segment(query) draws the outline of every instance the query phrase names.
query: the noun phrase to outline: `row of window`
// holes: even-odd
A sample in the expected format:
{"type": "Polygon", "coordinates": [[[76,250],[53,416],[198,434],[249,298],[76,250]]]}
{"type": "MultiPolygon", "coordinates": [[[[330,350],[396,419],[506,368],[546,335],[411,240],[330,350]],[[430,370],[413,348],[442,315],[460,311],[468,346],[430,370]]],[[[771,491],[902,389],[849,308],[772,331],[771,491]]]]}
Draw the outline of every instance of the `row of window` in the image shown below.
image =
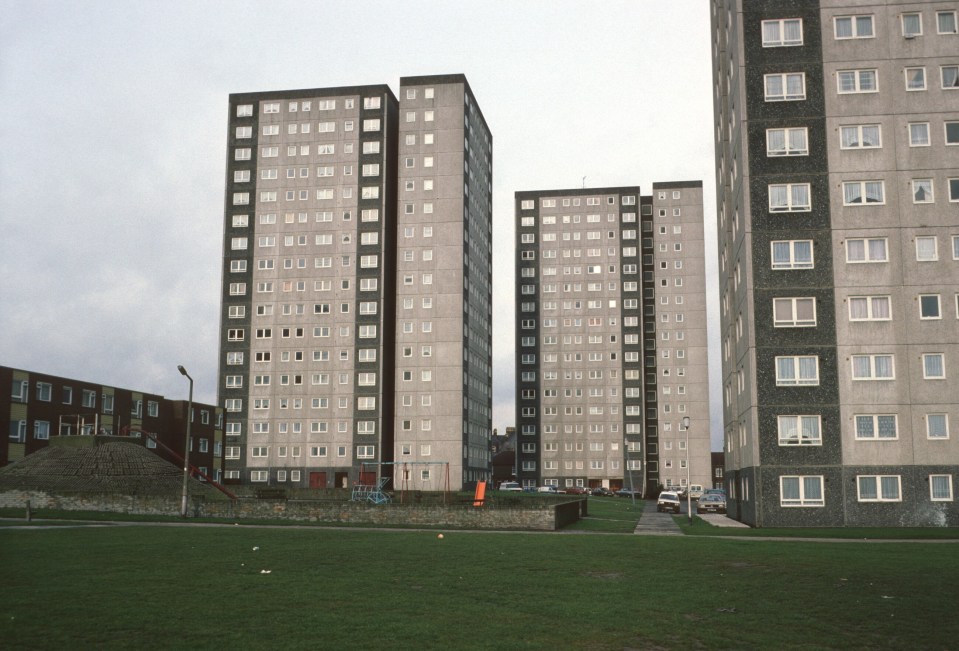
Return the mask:
{"type": "MultiPolygon", "coordinates": [[[[812,240],[773,240],[771,244],[771,269],[779,270],[811,269],[815,267],[814,254],[814,244],[812,240]]],[[[871,237],[869,238],[849,238],[844,241],[846,263],[882,263],[889,262],[889,254],[888,237],[871,237]]],[[[916,245],[916,260],[920,262],[933,262],[939,259],[937,236],[917,236],[915,241],[916,245]]],[[[952,236],[952,260],[959,260],[959,236],[952,236]]],[[[733,272],[735,280],[737,272],[733,272]]]]}
{"type": "MultiPolygon", "coordinates": [[[[563,207],[574,207],[582,205],[582,198],[578,197],[571,198],[562,198],[560,205],[563,207]]],[[[553,208],[557,207],[557,199],[545,199],[540,199],[540,208],[553,208]]],[[[601,197],[587,197],[585,200],[585,206],[599,206],[603,203],[601,197]]],[[[521,200],[521,210],[530,210],[535,209],[535,200],[521,200]]],[[[628,195],[622,197],[622,205],[636,205],[636,195],[628,195]]],[[[617,201],[615,196],[606,196],[606,205],[615,205],[617,201]]],[[[673,199],[679,199],[681,196],[681,191],[673,191],[673,199]]],[[[665,200],[666,196],[666,192],[660,192],[660,199],[665,200]]]]}
{"type": "MultiPolygon", "coordinates": [[[[811,188],[809,183],[780,183],[768,185],[768,208],[771,213],[790,212],[811,212],[811,188]]],[[[856,180],[842,182],[843,206],[882,205],[886,203],[884,180],[856,180]]],[[[911,192],[913,203],[934,203],[933,179],[925,179],[913,179],[911,192]]],[[[947,183],[949,192],[948,197],[949,202],[959,202],[959,178],[948,178],[947,183]]]]}
{"type": "MultiPolygon", "coordinates": [[[[309,220],[309,212],[285,212],[283,223],[288,224],[306,224],[309,220]]],[[[360,210],[361,222],[370,223],[379,221],[379,209],[374,208],[360,210]]],[[[247,228],[249,224],[249,214],[233,214],[231,224],[232,228],[247,228]]],[[[313,219],[318,223],[329,223],[333,221],[333,211],[316,211],[313,219]]],[[[260,213],[259,218],[260,225],[273,225],[278,223],[277,213],[260,213]]],[[[353,212],[348,210],[341,213],[342,221],[347,222],[352,221],[353,212]]]]}
{"type": "MultiPolygon", "coordinates": [[[[287,109],[289,113],[304,112],[310,112],[313,107],[314,100],[298,100],[287,102],[287,109]]],[[[276,101],[261,102],[261,111],[265,114],[275,114],[280,112],[282,102],[276,101]]],[[[315,101],[317,110],[322,111],[336,110],[337,99],[321,99],[315,101]]],[[[253,104],[237,104],[236,117],[249,117],[253,115],[253,104]]],[[[364,109],[376,109],[381,108],[381,97],[366,97],[363,102],[364,109]]],[[[355,98],[342,98],[342,105],[344,109],[355,109],[355,98]]]]}
{"type": "MultiPolygon", "coordinates": [[[[815,297],[778,297],[773,299],[773,319],[775,327],[815,327],[817,323],[817,306],[815,297]]],[[[847,300],[849,321],[892,321],[891,297],[887,295],[875,295],[873,296],[850,296],[847,300]]],[[[940,294],[919,294],[918,298],[919,316],[921,320],[938,320],[943,317],[940,294]]],[[[957,294],[957,318],[959,318],[959,294],[957,294]]]]}
{"type": "MultiPolygon", "coordinates": [[[[791,156],[807,156],[809,152],[808,127],[786,127],[766,130],[766,152],[768,157],[791,156]]],[[[840,149],[847,150],[878,149],[882,148],[881,124],[876,124],[840,125],[840,149]]],[[[920,147],[931,146],[933,138],[929,121],[908,123],[909,143],[910,147],[920,147]]],[[[946,146],[959,145],[959,121],[945,120],[943,124],[943,141],[946,146]]]]}
{"type": "MultiPolygon", "coordinates": [[[[809,445],[816,446],[822,445],[821,416],[813,414],[805,415],[778,415],[778,439],[781,446],[809,445]]],[[[859,414],[853,416],[855,436],[856,440],[898,440],[898,414],[859,414]]],[[[924,417],[927,439],[940,440],[949,438],[949,418],[947,413],[928,413],[924,417]]]]}
{"type": "MultiPolygon", "coordinates": [[[[801,101],[806,99],[806,76],[804,72],[788,72],[786,73],[773,73],[764,75],[764,98],[766,102],[801,101]]],[[[877,69],[853,69],[836,71],[837,94],[879,93],[879,75],[877,69]]],[[[926,72],[924,67],[910,67],[904,69],[904,89],[910,92],[927,91],[926,72]]],[[[942,90],[959,90],[959,65],[941,65],[939,69],[939,80],[942,90]]]]}
{"type": "MultiPolygon", "coordinates": [[[[762,47],[788,47],[804,45],[803,22],[801,18],[762,20],[762,47]]],[[[833,35],[836,40],[861,39],[870,39],[875,37],[875,15],[849,15],[833,17],[833,35]]],[[[923,14],[919,12],[905,12],[900,15],[901,35],[909,40],[923,35],[923,14]]],[[[936,34],[941,35],[957,35],[957,18],[955,10],[941,10],[935,12],[936,34]]]]}
{"type": "MultiPolygon", "coordinates": [[[[819,370],[819,357],[815,355],[798,355],[796,356],[776,356],[775,361],[777,386],[818,386],[820,381],[819,370]]],[[[858,354],[850,356],[853,381],[886,381],[895,379],[895,354],[858,354]]],[[[946,378],[945,361],[945,353],[923,353],[920,357],[922,363],[923,379],[930,380],[942,380],[946,378]]]]}
{"type": "MultiPolygon", "coordinates": [[[[780,476],[780,505],[784,507],[825,507],[824,484],[824,477],[816,475],[804,476],[780,476]]],[[[856,475],[857,502],[902,502],[901,475],[856,475]]],[[[952,475],[944,474],[932,474],[927,477],[929,488],[930,501],[953,501],[953,488],[952,475]]]]}

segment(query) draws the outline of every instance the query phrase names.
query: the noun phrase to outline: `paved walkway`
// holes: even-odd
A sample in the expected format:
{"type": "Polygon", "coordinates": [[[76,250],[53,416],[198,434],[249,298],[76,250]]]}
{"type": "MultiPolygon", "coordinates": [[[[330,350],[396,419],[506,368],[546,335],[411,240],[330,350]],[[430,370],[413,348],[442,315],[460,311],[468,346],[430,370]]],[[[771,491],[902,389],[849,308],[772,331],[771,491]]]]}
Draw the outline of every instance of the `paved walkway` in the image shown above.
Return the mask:
{"type": "Polygon", "coordinates": [[[647,501],[641,517],[633,533],[641,535],[678,536],[683,535],[679,527],[673,519],[673,514],[669,513],[661,513],[657,512],[655,501],[647,501]]]}

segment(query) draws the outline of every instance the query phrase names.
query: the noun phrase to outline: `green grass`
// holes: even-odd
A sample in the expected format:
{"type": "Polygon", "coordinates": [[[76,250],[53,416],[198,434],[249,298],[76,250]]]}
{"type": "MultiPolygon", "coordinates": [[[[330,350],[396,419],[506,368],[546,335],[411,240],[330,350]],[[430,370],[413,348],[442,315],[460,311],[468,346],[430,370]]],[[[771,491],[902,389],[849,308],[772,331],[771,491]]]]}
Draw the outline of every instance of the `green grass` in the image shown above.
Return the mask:
{"type": "Polygon", "coordinates": [[[103,528],[0,529],[0,638],[5,649],[50,648],[285,648],[514,649],[734,649],[951,648],[959,637],[954,598],[959,578],[959,546],[912,543],[865,544],[749,541],[687,537],[445,532],[444,540],[425,532],[377,532],[340,529],[120,525],[103,528]]]}
{"type": "Polygon", "coordinates": [[[564,531],[584,531],[618,533],[632,533],[643,512],[644,506],[644,500],[637,500],[634,507],[631,500],[611,497],[589,497],[588,502],[588,517],[565,528],[564,531]]]}

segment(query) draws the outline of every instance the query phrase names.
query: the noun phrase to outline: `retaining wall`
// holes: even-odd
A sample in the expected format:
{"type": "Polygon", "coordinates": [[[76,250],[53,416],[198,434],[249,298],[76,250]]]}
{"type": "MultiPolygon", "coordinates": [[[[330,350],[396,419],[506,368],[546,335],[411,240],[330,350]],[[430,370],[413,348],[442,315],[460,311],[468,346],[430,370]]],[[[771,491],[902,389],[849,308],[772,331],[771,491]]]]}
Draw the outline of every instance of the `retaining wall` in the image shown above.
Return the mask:
{"type": "MultiPolygon", "coordinates": [[[[471,529],[552,531],[569,524],[585,514],[587,501],[583,499],[562,499],[505,506],[489,505],[474,508],[471,503],[448,505],[414,505],[396,504],[374,505],[344,501],[322,500],[267,500],[248,498],[233,500],[209,500],[195,498],[190,501],[190,516],[232,519],[271,519],[288,521],[321,522],[373,525],[432,526],[471,529]]],[[[28,500],[32,509],[109,512],[142,515],[179,516],[181,506],[180,497],[97,494],[49,494],[41,491],[9,490],[0,494],[0,507],[26,509],[28,500]]]]}

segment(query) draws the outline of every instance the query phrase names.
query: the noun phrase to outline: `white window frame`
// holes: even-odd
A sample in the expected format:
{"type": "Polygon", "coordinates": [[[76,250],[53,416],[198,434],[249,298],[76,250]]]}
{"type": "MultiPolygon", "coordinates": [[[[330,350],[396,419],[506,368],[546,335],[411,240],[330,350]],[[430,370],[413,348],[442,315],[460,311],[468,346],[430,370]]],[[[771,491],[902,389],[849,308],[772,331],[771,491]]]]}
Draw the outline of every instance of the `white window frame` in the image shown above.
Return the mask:
{"type": "Polygon", "coordinates": [[[864,15],[853,15],[837,16],[833,18],[834,28],[834,39],[840,40],[875,38],[875,20],[873,15],[862,14],[864,15]],[[849,20],[850,30],[848,35],[839,36],[839,29],[840,21],[849,20]],[[869,26],[869,33],[860,34],[861,28],[860,21],[867,21],[869,26]]]}
{"type": "Polygon", "coordinates": [[[845,181],[842,184],[842,195],[843,205],[849,207],[870,206],[885,205],[885,191],[884,180],[878,179],[867,180],[845,181]],[[875,190],[875,184],[879,184],[880,200],[870,200],[867,190],[871,187],[875,190]],[[848,198],[848,190],[858,187],[859,195],[859,199],[851,201],[848,198]]]}
{"type": "Polygon", "coordinates": [[[803,45],[803,22],[801,18],[790,18],[786,19],[763,20],[761,27],[763,47],[784,47],[799,46],[803,45]],[[798,38],[789,38],[786,36],[787,26],[791,26],[798,25],[798,38]]]}
{"type": "Polygon", "coordinates": [[[806,414],[808,415],[777,415],[777,429],[780,446],[822,446],[822,440],[821,415],[806,414]],[[788,436],[789,431],[795,432],[795,436],[788,436]],[[804,434],[812,430],[810,437],[804,434]]]}
{"type": "Polygon", "coordinates": [[[890,353],[880,353],[878,354],[858,354],[850,356],[851,372],[851,379],[854,381],[891,381],[896,379],[895,364],[895,355],[890,353]],[[887,358],[890,360],[890,375],[877,375],[877,360],[887,358]],[[857,360],[868,360],[868,375],[857,375],[857,360]]]}
{"type": "Polygon", "coordinates": [[[945,353],[923,353],[921,356],[923,376],[923,379],[928,380],[945,380],[947,376],[945,365],[945,353]],[[928,362],[935,359],[940,360],[938,365],[941,369],[941,374],[930,374],[929,369],[928,362]]]}
{"type": "Polygon", "coordinates": [[[768,192],[768,208],[770,213],[793,212],[807,212],[811,211],[811,185],[808,183],[786,183],[784,184],[769,184],[767,188],[768,192]],[[774,189],[778,191],[784,189],[786,197],[786,203],[774,205],[773,201],[774,189]],[[797,191],[805,189],[806,204],[801,203],[801,199],[797,195],[797,191]]]}
{"type": "Polygon", "coordinates": [[[846,260],[847,264],[866,264],[885,263],[889,262],[889,255],[888,238],[883,237],[881,238],[850,238],[845,241],[846,247],[846,260]],[[863,259],[850,259],[850,244],[854,242],[861,242],[863,245],[863,259]],[[872,250],[870,245],[874,242],[883,242],[883,251],[884,257],[880,258],[873,258],[872,250]]]}
{"type": "Polygon", "coordinates": [[[775,270],[784,270],[811,269],[815,267],[815,253],[813,240],[775,240],[770,243],[770,260],[771,268],[775,270]],[[787,242],[789,245],[790,258],[788,263],[781,262],[777,263],[775,258],[776,244],[782,244],[787,242]],[[810,262],[796,262],[796,245],[800,243],[808,243],[810,246],[810,262]]]}
{"type": "Polygon", "coordinates": [[[808,127],[787,127],[787,128],[766,129],[766,152],[768,157],[793,156],[807,156],[809,152],[808,139],[808,127]],[[783,148],[779,149],[772,149],[772,135],[782,133],[783,148]],[[801,134],[801,146],[794,146],[793,134],[801,134]]]}
{"type": "Polygon", "coordinates": [[[824,477],[820,475],[784,475],[780,477],[780,506],[785,508],[806,507],[825,507],[824,490],[824,477]],[[787,500],[784,496],[784,480],[796,480],[799,493],[798,498],[791,498],[787,500]],[[817,480],[820,498],[806,496],[807,489],[806,480],[817,480]]]}
{"type": "Polygon", "coordinates": [[[853,419],[853,426],[855,439],[859,441],[891,441],[899,439],[898,418],[898,414],[854,414],[853,419]],[[891,436],[883,434],[880,424],[880,419],[889,419],[892,418],[893,432],[891,436]],[[860,425],[868,422],[871,432],[861,429],[860,425]]]}
{"type": "Polygon", "coordinates": [[[862,124],[858,125],[844,125],[840,126],[840,149],[845,150],[874,149],[878,149],[882,147],[882,132],[880,124],[862,124]],[[865,129],[875,129],[876,140],[875,144],[867,143],[866,133],[865,129]],[[851,133],[855,129],[855,140],[849,144],[846,135],[851,133]]]}
{"type": "Polygon", "coordinates": [[[953,477],[949,474],[932,474],[928,477],[930,489],[930,501],[954,501],[953,482],[953,477]],[[946,484],[947,491],[946,495],[937,497],[936,495],[934,481],[937,479],[944,479],[946,484]]]}
{"type": "Polygon", "coordinates": [[[929,177],[924,179],[911,179],[911,189],[912,203],[917,204],[934,203],[935,199],[934,194],[934,180],[929,177]],[[919,198],[920,191],[925,194],[925,198],[919,198]]]}
{"type": "Polygon", "coordinates": [[[857,501],[862,502],[902,502],[901,475],[857,475],[856,479],[857,495],[857,501]],[[872,480],[875,491],[875,497],[863,497],[863,482],[872,480]],[[895,478],[896,490],[895,496],[887,495],[883,480],[895,478]]]}
{"type": "Polygon", "coordinates": [[[851,296],[847,298],[849,319],[850,322],[877,321],[888,321],[892,320],[892,308],[891,297],[888,295],[875,295],[873,296],[851,296]],[[853,313],[853,300],[866,300],[866,317],[862,318],[855,317],[853,313]],[[876,311],[873,306],[881,299],[886,301],[888,316],[884,317],[879,317],[875,316],[876,311]]]}
{"type": "Polygon", "coordinates": [[[837,88],[837,94],[867,94],[879,92],[878,83],[878,69],[873,69],[865,68],[863,69],[856,69],[840,70],[836,72],[837,88]],[[853,83],[851,89],[844,89],[843,80],[848,79],[848,75],[852,75],[851,80],[853,83]],[[871,79],[873,85],[871,88],[863,85],[864,79],[871,79]]]}
{"type": "Polygon", "coordinates": [[[773,304],[774,327],[784,327],[788,328],[805,327],[817,327],[817,306],[815,297],[773,297],[773,304]],[[800,302],[811,302],[812,308],[812,320],[800,320],[797,315],[798,311],[797,309],[800,302]],[[777,304],[789,301],[791,315],[791,319],[778,319],[777,304]]]}
{"type": "Polygon", "coordinates": [[[774,361],[775,365],[776,381],[776,386],[817,386],[820,384],[819,363],[819,357],[816,355],[791,355],[789,356],[776,356],[774,361]],[[815,360],[815,376],[811,378],[801,378],[799,375],[801,361],[815,360]],[[791,360],[792,366],[793,374],[789,376],[781,375],[781,370],[780,361],[791,360]]]}
{"type": "Polygon", "coordinates": [[[938,412],[934,413],[928,413],[924,415],[924,419],[927,439],[932,440],[946,440],[950,438],[949,425],[949,417],[948,413],[942,412],[938,412]],[[943,434],[939,435],[933,435],[930,419],[931,417],[942,418],[943,434]]]}
{"type": "Polygon", "coordinates": [[[804,72],[787,72],[783,73],[774,73],[764,75],[764,98],[766,102],[791,101],[801,101],[806,99],[806,81],[804,72]],[[790,79],[798,77],[801,82],[801,91],[798,93],[790,93],[789,87],[790,79]],[[770,82],[778,79],[782,92],[781,94],[770,94],[770,82]]]}
{"type": "Polygon", "coordinates": [[[940,66],[940,76],[941,88],[944,90],[959,90],[959,65],[953,64],[940,66]],[[951,83],[947,83],[947,71],[951,79],[951,83]]]}
{"type": "Polygon", "coordinates": [[[925,67],[921,66],[905,67],[904,72],[905,90],[908,92],[917,92],[927,90],[927,80],[925,67]]]}

